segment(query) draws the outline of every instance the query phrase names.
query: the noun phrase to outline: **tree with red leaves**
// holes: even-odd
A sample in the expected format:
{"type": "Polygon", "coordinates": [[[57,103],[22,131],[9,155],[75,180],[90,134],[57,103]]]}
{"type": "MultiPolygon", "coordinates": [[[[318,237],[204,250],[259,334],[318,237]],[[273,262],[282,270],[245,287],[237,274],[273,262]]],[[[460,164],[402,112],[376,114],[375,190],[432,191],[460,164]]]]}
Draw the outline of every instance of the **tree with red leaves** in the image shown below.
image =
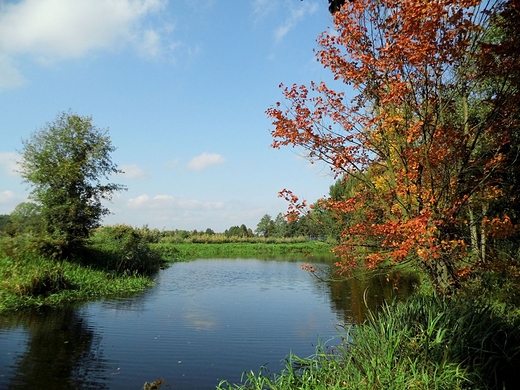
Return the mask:
{"type": "MultiPolygon", "coordinates": [[[[304,148],[309,159],[325,161],[337,177],[356,181],[354,196],[341,199],[322,199],[319,206],[345,214],[354,213],[363,216],[344,229],[341,241],[334,251],[342,259],[338,264],[344,273],[361,264],[368,268],[409,263],[419,266],[427,273],[439,293],[447,294],[457,287],[462,274],[491,260],[488,248],[492,240],[516,234],[519,215],[517,173],[520,154],[519,108],[518,1],[438,0],[428,2],[416,0],[357,0],[345,3],[333,16],[334,28],[318,37],[317,59],[333,73],[338,85],[334,90],[324,83],[283,87],[287,108],[278,103],[266,112],[273,121],[273,147],[291,146],[304,148]],[[352,99],[346,97],[347,86],[355,92],[352,99]]],[[[295,215],[307,206],[289,191],[285,190],[280,194],[291,202],[289,215],[295,215]]]]}

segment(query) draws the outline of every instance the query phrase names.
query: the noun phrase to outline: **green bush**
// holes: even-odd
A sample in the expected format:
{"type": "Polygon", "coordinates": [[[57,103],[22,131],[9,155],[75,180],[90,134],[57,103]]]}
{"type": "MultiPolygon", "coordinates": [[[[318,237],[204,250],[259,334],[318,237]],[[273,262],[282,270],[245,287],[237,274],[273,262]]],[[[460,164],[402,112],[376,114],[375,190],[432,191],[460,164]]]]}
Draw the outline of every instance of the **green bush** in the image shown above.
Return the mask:
{"type": "Polygon", "coordinates": [[[22,259],[28,257],[41,256],[52,259],[59,259],[64,257],[64,243],[58,239],[50,237],[44,234],[21,233],[11,237],[7,236],[0,237],[0,255],[7,256],[17,259],[22,259]]]}
{"type": "Polygon", "coordinates": [[[190,257],[186,255],[186,253],[181,252],[176,246],[169,244],[153,244],[152,248],[158,253],[163,260],[170,262],[184,261],[190,259],[190,257]]]}
{"type": "Polygon", "coordinates": [[[183,243],[206,244],[242,243],[258,243],[281,244],[292,244],[309,242],[308,238],[303,236],[291,237],[276,237],[242,236],[231,236],[219,233],[209,234],[202,234],[204,233],[189,235],[185,232],[172,235],[164,235],[157,241],[152,241],[167,244],[179,244],[183,243]]]}
{"type": "Polygon", "coordinates": [[[330,251],[331,247],[325,243],[321,242],[279,243],[269,242],[265,240],[250,242],[246,241],[236,242],[223,242],[201,243],[188,242],[178,243],[167,243],[163,242],[150,244],[152,248],[158,252],[165,261],[184,261],[199,258],[277,258],[283,257],[285,259],[292,257],[301,260],[303,257],[314,256],[334,258],[330,251]]]}
{"type": "Polygon", "coordinates": [[[113,226],[109,226],[98,229],[91,239],[91,244],[89,248],[90,257],[88,261],[94,265],[100,266],[106,269],[113,270],[119,274],[136,274],[148,275],[154,273],[162,266],[163,262],[158,252],[150,248],[148,235],[143,233],[139,230],[127,225],[117,225],[113,226]]]}

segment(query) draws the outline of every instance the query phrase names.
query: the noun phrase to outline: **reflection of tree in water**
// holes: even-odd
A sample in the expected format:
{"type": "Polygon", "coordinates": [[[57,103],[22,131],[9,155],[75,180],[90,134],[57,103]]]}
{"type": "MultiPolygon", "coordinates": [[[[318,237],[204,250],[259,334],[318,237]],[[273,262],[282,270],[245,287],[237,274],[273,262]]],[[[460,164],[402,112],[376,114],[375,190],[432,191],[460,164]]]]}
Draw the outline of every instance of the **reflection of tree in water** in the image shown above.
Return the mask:
{"type": "Polygon", "coordinates": [[[135,311],[141,312],[145,310],[150,298],[156,293],[155,289],[149,289],[144,291],[136,293],[129,294],[118,298],[112,298],[112,299],[100,302],[100,306],[104,309],[107,309],[125,312],[137,312],[135,311]]]}
{"type": "Polygon", "coordinates": [[[396,273],[391,274],[363,272],[347,279],[341,279],[335,274],[336,270],[334,266],[330,266],[327,272],[327,276],[323,282],[327,285],[331,300],[331,306],[334,312],[342,313],[344,318],[345,323],[360,323],[365,320],[369,310],[372,311],[377,311],[384,302],[389,303],[395,299],[403,299],[409,296],[414,290],[418,284],[419,278],[409,275],[400,275],[396,273]]]}
{"type": "Polygon", "coordinates": [[[57,310],[44,310],[21,313],[9,318],[11,323],[7,324],[4,318],[2,325],[9,327],[24,327],[28,332],[29,338],[26,352],[17,358],[15,364],[15,373],[9,383],[9,389],[37,389],[41,390],[82,389],[102,389],[106,387],[107,378],[102,376],[105,371],[105,362],[99,352],[100,339],[88,325],[85,319],[79,316],[74,308],[64,308],[57,310]]]}

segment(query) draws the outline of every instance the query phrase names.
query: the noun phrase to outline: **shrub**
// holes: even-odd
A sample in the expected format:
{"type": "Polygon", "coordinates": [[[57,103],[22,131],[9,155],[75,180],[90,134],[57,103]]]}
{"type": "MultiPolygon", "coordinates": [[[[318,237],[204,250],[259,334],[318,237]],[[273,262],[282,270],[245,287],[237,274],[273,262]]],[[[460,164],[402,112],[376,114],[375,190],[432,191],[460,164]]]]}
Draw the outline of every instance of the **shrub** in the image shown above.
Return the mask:
{"type": "Polygon", "coordinates": [[[140,230],[127,225],[117,225],[113,226],[108,226],[97,230],[91,240],[90,252],[97,264],[107,269],[113,270],[120,274],[124,273],[151,274],[157,271],[161,266],[163,262],[158,252],[150,248],[147,235],[142,233],[140,230]]]}
{"type": "Polygon", "coordinates": [[[41,256],[51,259],[58,259],[66,257],[67,253],[67,247],[64,242],[58,238],[51,238],[50,236],[43,234],[22,233],[13,236],[13,237],[4,236],[0,237],[0,255],[7,256],[17,259],[23,259],[27,257],[41,256]]]}

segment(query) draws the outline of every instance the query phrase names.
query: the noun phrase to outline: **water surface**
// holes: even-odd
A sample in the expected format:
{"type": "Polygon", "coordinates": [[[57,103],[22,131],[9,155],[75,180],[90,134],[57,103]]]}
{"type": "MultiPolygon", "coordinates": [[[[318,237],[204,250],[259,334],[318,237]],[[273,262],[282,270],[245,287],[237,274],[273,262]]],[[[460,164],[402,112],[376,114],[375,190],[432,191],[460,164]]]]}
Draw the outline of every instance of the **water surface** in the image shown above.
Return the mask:
{"type": "MultiPolygon", "coordinates": [[[[336,327],[362,318],[367,309],[365,303],[376,306],[385,296],[393,295],[393,285],[382,278],[369,278],[344,282],[324,282],[299,269],[300,262],[241,259],[210,259],[175,264],[158,274],[156,286],[140,294],[124,298],[90,303],[75,307],[27,312],[0,318],[0,389],[142,389],[144,382],[162,378],[175,389],[214,389],[221,379],[239,383],[242,372],[252,370],[256,372],[263,366],[275,373],[281,370],[284,359],[290,351],[300,356],[310,356],[314,351],[319,339],[330,345],[341,343],[336,327]],[[363,293],[369,285],[369,298],[363,301],[363,293]]],[[[406,295],[411,283],[401,284],[400,292],[406,295]]]]}

